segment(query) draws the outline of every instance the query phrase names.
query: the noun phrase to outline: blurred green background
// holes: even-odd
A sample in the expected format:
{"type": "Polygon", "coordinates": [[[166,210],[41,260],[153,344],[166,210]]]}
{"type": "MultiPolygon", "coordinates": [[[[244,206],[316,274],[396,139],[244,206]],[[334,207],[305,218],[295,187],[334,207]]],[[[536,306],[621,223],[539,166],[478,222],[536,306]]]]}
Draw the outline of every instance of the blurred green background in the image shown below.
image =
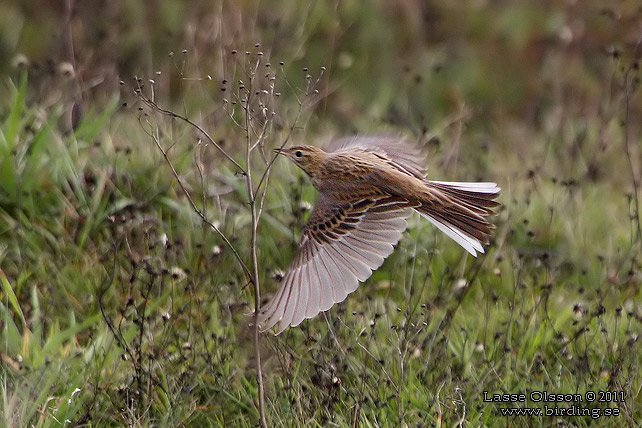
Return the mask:
{"type": "MultiPolygon", "coordinates": [[[[258,419],[249,317],[253,295],[229,249],[194,213],[149,132],[159,140],[196,203],[221,228],[249,264],[249,216],[243,178],[193,127],[145,105],[141,94],[200,125],[240,163],[244,158],[246,135],[238,125],[240,97],[255,65],[258,88],[276,87],[261,100],[274,112],[266,144],[278,147],[292,131],[292,142],[318,144],[352,133],[399,133],[425,147],[430,179],[496,181],[503,190],[496,234],[485,256],[472,260],[436,230],[414,218],[397,250],[373,277],[343,304],[278,337],[262,336],[268,419],[273,426],[638,426],[641,419],[642,245],[639,210],[642,107],[639,85],[642,50],[642,7],[638,1],[353,1],[83,1],[5,0],[0,3],[0,166],[1,426],[256,426],[258,419]],[[623,402],[581,403],[584,408],[618,408],[619,417],[505,417],[496,403],[482,402],[483,392],[527,393],[535,389],[551,393],[624,392],[623,402]]],[[[315,192],[295,167],[278,160],[270,178],[258,243],[264,297],[276,288],[276,271],[286,269],[315,192]]],[[[542,408],[542,402],[517,406],[542,408]]]]}
{"type": "MultiPolygon", "coordinates": [[[[502,124],[501,120],[516,120],[529,126],[542,127],[549,110],[561,103],[574,106],[574,112],[586,115],[604,97],[614,70],[613,56],[623,68],[631,65],[639,51],[639,5],[636,1],[604,2],[574,2],[570,1],[518,2],[484,1],[468,2],[379,1],[289,2],[192,2],[160,1],[135,3],[95,1],[71,2],[8,1],[3,2],[1,56],[3,73],[13,73],[17,54],[26,56],[35,78],[50,79],[62,61],[74,64],[84,95],[111,94],[119,89],[118,81],[169,69],[169,91],[175,102],[184,96],[185,85],[177,81],[177,71],[168,67],[168,55],[187,49],[190,77],[210,75],[217,81],[225,77],[225,63],[232,48],[244,52],[260,42],[266,55],[287,62],[286,69],[328,67],[325,83],[329,90],[320,115],[348,129],[359,129],[367,119],[405,121],[416,133],[466,104],[474,110],[475,120],[502,124]]],[[[633,111],[640,113],[637,99],[633,111]]]]}

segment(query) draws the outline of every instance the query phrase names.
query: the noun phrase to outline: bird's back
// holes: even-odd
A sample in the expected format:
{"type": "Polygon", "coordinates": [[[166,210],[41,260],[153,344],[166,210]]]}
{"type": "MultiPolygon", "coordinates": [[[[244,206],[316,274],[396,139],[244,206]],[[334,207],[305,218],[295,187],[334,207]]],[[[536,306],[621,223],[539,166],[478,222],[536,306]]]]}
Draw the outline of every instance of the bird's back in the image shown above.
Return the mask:
{"type": "Polygon", "coordinates": [[[411,175],[396,168],[389,158],[382,154],[356,149],[344,149],[327,155],[313,180],[315,186],[320,192],[334,194],[342,199],[356,199],[375,195],[390,194],[400,195],[406,192],[422,188],[422,181],[411,175]]]}

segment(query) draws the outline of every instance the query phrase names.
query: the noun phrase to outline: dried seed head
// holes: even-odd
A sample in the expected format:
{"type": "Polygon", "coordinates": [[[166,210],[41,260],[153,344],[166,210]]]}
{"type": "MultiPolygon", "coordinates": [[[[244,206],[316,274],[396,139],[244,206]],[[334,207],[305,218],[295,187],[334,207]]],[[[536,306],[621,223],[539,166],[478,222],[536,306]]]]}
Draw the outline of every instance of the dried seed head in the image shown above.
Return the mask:
{"type": "Polygon", "coordinates": [[[277,269],[273,271],[272,278],[275,280],[280,282],[283,278],[284,274],[283,270],[277,269]]]}
{"type": "Polygon", "coordinates": [[[11,62],[12,67],[19,69],[23,69],[28,67],[29,65],[29,61],[25,54],[18,54],[13,57],[13,58],[11,62]]]}
{"type": "Polygon", "coordinates": [[[174,279],[181,280],[185,279],[187,276],[185,272],[179,267],[172,267],[170,270],[171,277],[174,279]]]}
{"type": "Polygon", "coordinates": [[[58,65],[57,70],[59,74],[66,78],[72,78],[76,75],[75,74],[74,68],[72,64],[68,62],[63,62],[58,65]]]}
{"type": "Polygon", "coordinates": [[[312,206],[310,202],[306,201],[301,201],[299,204],[298,208],[303,211],[310,211],[312,208],[312,206]]]}

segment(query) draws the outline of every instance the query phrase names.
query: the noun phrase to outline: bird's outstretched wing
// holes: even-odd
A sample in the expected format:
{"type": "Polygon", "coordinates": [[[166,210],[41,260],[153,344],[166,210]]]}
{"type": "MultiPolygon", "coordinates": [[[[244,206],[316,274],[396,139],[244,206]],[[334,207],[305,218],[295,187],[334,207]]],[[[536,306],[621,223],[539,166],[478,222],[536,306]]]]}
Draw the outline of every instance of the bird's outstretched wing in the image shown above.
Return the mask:
{"type": "Polygon", "coordinates": [[[286,272],[277,291],[271,299],[260,311],[259,322],[264,331],[279,323],[276,334],[282,332],[288,325],[295,326],[340,302],[357,289],[359,281],[365,281],[383,262],[386,257],[391,254],[407,225],[406,219],[414,206],[405,199],[391,196],[376,196],[353,202],[338,201],[322,193],[309,218],[301,238],[297,252],[286,272]]]}
{"type": "Polygon", "coordinates": [[[416,177],[421,179],[425,178],[426,173],[425,168],[425,156],[418,144],[409,144],[402,136],[388,135],[377,135],[375,136],[357,136],[345,137],[334,141],[326,148],[330,152],[337,152],[346,149],[359,149],[387,157],[397,168],[416,177]]]}

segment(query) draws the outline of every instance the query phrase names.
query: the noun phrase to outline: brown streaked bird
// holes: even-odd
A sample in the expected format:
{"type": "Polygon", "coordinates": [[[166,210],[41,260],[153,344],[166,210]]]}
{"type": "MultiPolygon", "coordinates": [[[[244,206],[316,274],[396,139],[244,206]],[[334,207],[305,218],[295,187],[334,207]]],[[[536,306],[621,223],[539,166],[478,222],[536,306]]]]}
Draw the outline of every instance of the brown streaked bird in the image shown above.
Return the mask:
{"type": "Polygon", "coordinates": [[[278,323],[276,335],[289,326],[297,326],[305,319],[311,318],[341,302],[375,271],[393,251],[407,225],[406,219],[415,210],[474,256],[485,251],[482,244],[487,244],[494,226],[484,218],[495,213],[493,209],[499,205],[495,200],[501,190],[495,183],[485,182],[477,183],[432,181],[425,179],[424,157],[418,148],[396,137],[357,137],[343,138],[330,145],[329,151],[310,146],[296,146],[276,151],[290,159],[306,173],[320,194],[303,231],[296,253],[275,294],[261,309],[258,317],[261,328],[265,331],[278,323]]]}

